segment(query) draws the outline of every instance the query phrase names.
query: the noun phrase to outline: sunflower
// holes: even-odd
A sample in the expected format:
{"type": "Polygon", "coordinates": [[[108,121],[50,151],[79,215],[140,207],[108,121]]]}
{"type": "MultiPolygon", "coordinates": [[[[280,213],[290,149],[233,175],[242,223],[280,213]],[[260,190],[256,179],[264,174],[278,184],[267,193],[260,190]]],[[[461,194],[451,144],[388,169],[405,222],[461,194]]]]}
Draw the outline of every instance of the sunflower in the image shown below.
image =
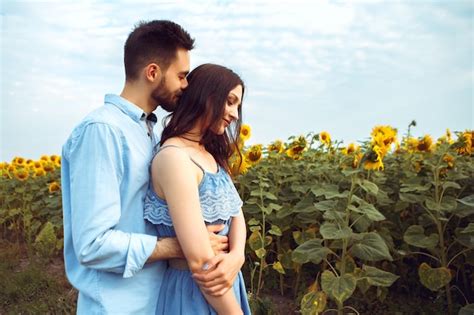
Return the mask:
{"type": "Polygon", "coordinates": [[[319,140],[320,142],[325,144],[325,145],[329,146],[331,142],[331,138],[329,133],[325,131],[324,131],[319,134],[319,140]]]}
{"type": "Polygon", "coordinates": [[[442,143],[446,143],[450,144],[454,143],[454,140],[452,138],[452,134],[449,128],[447,130],[446,128],[446,133],[442,137],[438,138],[437,142],[441,144],[442,143]]]}
{"type": "Polygon", "coordinates": [[[25,181],[29,177],[29,173],[28,170],[24,169],[25,168],[21,168],[16,170],[15,169],[14,175],[17,179],[21,181],[25,181]]]}
{"type": "Polygon", "coordinates": [[[251,163],[256,163],[260,161],[262,157],[262,145],[260,144],[256,145],[252,145],[245,155],[246,159],[251,163]]]}
{"type": "Polygon", "coordinates": [[[44,169],[42,168],[39,168],[35,169],[33,177],[40,177],[46,175],[46,173],[44,169]]]}
{"type": "Polygon", "coordinates": [[[53,182],[49,184],[48,189],[49,189],[49,193],[53,193],[60,190],[60,186],[58,182],[54,181],[53,182]]]}
{"type": "Polygon", "coordinates": [[[304,147],[297,146],[293,146],[286,150],[286,155],[295,160],[297,160],[301,159],[303,151],[304,151],[304,147]]]}
{"type": "Polygon", "coordinates": [[[240,129],[240,139],[244,142],[248,140],[251,136],[251,129],[249,125],[245,124],[243,124],[240,129]]]}
{"type": "Polygon", "coordinates": [[[286,153],[289,157],[293,159],[298,160],[301,158],[303,152],[307,150],[307,141],[305,137],[304,136],[300,136],[294,140],[289,146],[289,147],[286,151],[286,153]]]}
{"type": "Polygon", "coordinates": [[[246,160],[244,157],[241,161],[234,161],[231,165],[230,169],[233,176],[238,176],[236,175],[244,174],[247,172],[250,165],[246,160]]]}
{"type": "Polygon", "coordinates": [[[54,163],[55,163],[60,160],[60,156],[56,155],[51,155],[50,157],[50,161],[54,163]]]}
{"type": "Polygon", "coordinates": [[[383,159],[383,149],[377,145],[374,145],[371,150],[371,151],[368,152],[366,160],[364,162],[364,168],[367,170],[382,170],[384,169],[384,165],[382,161],[383,159]]]}
{"type": "Polygon", "coordinates": [[[35,161],[33,165],[35,169],[42,169],[43,167],[42,163],[39,161],[35,161]]]}
{"type": "Polygon", "coordinates": [[[26,159],[25,159],[22,157],[15,157],[12,161],[12,163],[18,166],[25,166],[26,164],[26,159]]]}
{"type": "Polygon", "coordinates": [[[465,131],[458,137],[457,146],[457,150],[458,154],[465,155],[471,155],[473,150],[473,131],[465,131]]]}
{"type": "Polygon", "coordinates": [[[433,148],[433,141],[431,137],[432,136],[426,135],[423,138],[418,141],[417,150],[421,152],[431,152],[431,151],[433,148]]]}
{"type": "Polygon", "coordinates": [[[8,163],[6,162],[0,162],[0,170],[6,170],[8,166],[8,163]]]}
{"type": "Polygon", "coordinates": [[[409,153],[412,153],[416,151],[418,146],[418,139],[411,137],[407,139],[405,143],[406,148],[409,153]]]}
{"type": "Polygon", "coordinates": [[[45,171],[48,172],[54,171],[55,167],[55,165],[51,162],[47,162],[43,160],[42,161],[42,166],[45,171]]]}
{"type": "Polygon", "coordinates": [[[40,161],[50,162],[48,161],[50,161],[50,157],[47,155],[43,155],[40,157],[40,161]]]}
{"type": "Polygon", "coordinates": [[[281,140],[277,140],[273,142],[272,142],[267,148],[269,152],[282,153],[284,150],[284,145],[282,141],[281,140]]]}
{"type": "Polygon", "coordinates": [[[360,150],[360,147],[354,144],[355,143],[350,143],[347,147],[342,149],[342,153],[345,155],[349,155],[354,153],[360,150]]]}
{"type": "Polygon", "coordinates": [[[357,152],[354,156],[353,162],[352,163],[352,167],[355,169],[359,167],[361,159],[362,159],[363,155],[363,153],[359,152],[357,152]]]}
{"type": "Polygon", "coordinates": [[[454,166],[454,158],[453,156],[449,154],[445,154],[443,158],[443,161],[447,163],[448,167],[448,169],[452,169],[454,166]]]}
{"type": "Polygon", "coordinates": [[[12,173],[13,173],[17,170],[16,165],[12,164],[8,165],[7,169],[6,167],[7,172],[12,173]]]}
{"type": "Polygon", "coordinates": [[[398,142],[397,141],[397,129],[391,128],[393,127],[386,125],[388,126],[377,126],[372,129],[371,135],[372,139],[372,143],[373,145],[377,145],[380,147],[390,147],[392,143],[398,142]]]}

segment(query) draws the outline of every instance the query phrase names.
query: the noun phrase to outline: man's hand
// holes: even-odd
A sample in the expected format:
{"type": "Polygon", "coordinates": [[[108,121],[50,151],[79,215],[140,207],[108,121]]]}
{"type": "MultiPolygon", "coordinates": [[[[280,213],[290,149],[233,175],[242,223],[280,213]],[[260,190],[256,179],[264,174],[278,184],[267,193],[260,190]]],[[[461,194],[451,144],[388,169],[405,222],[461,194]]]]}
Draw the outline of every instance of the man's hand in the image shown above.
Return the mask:
{"type": "Polygon", "coordinates": [[[243,255],[239,255],[231,252],[229,253],[223,253],[217,255],[206,264],[207,270],[203,270],[203,272],[193,274],[194,279],[206,294],[216,296],[221,296],[227,292],[232,286],[238,273],[243,265],[245,259],[243,255]]]}
{"type": "Polygon", "coordinates": [[[221,224],[219,225],[208,225],[206,226],[209,233],[209,237],[211,244],[213,250],[215,255],[226,253],[228,250],[228,238],[229,237],[216,234],[217,233],[221,231],[225,226],[226,225],[221,224]]]}

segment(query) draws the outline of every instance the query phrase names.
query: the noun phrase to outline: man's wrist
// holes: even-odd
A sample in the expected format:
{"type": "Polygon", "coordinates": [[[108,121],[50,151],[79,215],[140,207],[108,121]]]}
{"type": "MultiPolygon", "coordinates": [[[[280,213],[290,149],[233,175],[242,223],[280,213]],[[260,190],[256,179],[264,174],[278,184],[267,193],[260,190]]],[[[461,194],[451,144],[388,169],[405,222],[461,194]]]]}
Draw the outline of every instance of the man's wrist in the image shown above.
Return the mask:
{"type": "Polygon", "coordinates": [[[147,262],[153,262],[161,260],[165,260],[173,258],[184,258],[180,245],[176,238],[159,238],[156,243],[155,248],[152,254],[148,259],[147,262]]]}

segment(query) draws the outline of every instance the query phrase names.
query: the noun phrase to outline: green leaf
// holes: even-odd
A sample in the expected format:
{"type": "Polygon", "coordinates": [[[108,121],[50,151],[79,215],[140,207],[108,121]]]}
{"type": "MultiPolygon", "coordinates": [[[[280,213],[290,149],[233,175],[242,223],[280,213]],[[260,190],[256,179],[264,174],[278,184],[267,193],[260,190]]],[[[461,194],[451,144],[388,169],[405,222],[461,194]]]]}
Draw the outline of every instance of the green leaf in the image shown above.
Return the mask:
{"type": "Polygon", "coordinates": [[[258,225],[260,224],[260,221],[254,218],[250,219],[247,223],[249,226],[258,225]]]}
{"type": "Polygon", "coordinates": [[[323,217],[324,219],[334,221],[343,222],[346,214],[345,212],[334,209],[332,209],[324,212],[323,217]]]}
{"type": "Polygon", "coordinates": [[[278,200],[278,199],[273,193],[269,192],[263,192],[263,196],[267,198],[267,199],[274,200],[278,200]]]}
{"type": "Polygon", "coordinates": [[[360,234],[361,239],[352,246],[350,250],[354,256],[359,258],[363,260],[372,261],[377,261],[385,259],[392,261],[393,260],[390,254],[387,246],[381,236],[374,232],[364,233],[360,234]]]}
{"type": "Polygon", "coordinates": [[[402,189],[401,187],[400,192],[404,193],[409,192],[424,192],[430,190],[430,189],[432,185],[431,183],[426,183],[425,185],[415,184],[402,184],[402,189]]]}
{"type": "Polygon", "coordinates": [[[331,250],[321,245],[323,240],[319,239],[312,239],[305,242],[294,250],[292,254],[292,259],[293,261],[301,264],[306,263],[310,261],[315,264],[319,264],[322,260],[326,258],[328,254],[332,252],[331,250]]]}
{"type": "Polygon", "coordinates": [[[278,211],[279,210],[283,207],[282,206],[274,203],[270,203],[268,207],[271,209],[278,211]]]}
{"type": "Polygon", "coordinates": [[[408,227],[403,237],[404,241],[408,244],[414,246],[422,248],[433,248],[437,246],[439,241],[439,234],[433,233],[429,236],[427,236],[423,233],[425,232],[423,227],[419,225],[413,225],[408,227]]]}
{"type": "Polygon", "coordinates": [[[315,208],[321,211],[325,211],[330,210],[334,208],[336,203],[335,202],[334,200],[324,200],[313,204],[315,208]]]}
{"type": "Polygon", "coordinates": [[[277,262],[274,262],[272,268],[281,274],[285,274],[285,271],[282,265],[279,261],[275,261],[277,262]]]}
{"type": "Polygon", "coordinates": [[[474,234],[474,223],[469,223],[468,226],[461,231],[460,232],[460,233],[465,234],[474,234]]]}
{"type": "Polygon", "coordinates": [[[259,259],[263,258],[266,254],[266,250],[264,248],[260,248],[260,249],[255,250],[255,252],[257,256],[259,259]]]}
{"type": "Polygon", "coordinates": [[[280,236],[282,236],[282,233],[281,229],[277,226],[276,225],[272,225],[270,230],[268,232],[273,235],[280,236]]]}
{"type": "Polygon", "coordinates": [[[377,210],[372,204],[369,203],[365,203],[359,206],[359,210],[371,220],[374,221],[381,221],[386,219],[384,215],[377,210]]]}
{"type": "Polygon", "coordinates": [[[316,210],[313,204],[313,197],[306,197],[300,201],[296,204],[294,208],[294,212],[299,213],[309,213],[316,212],[316,210]]]}
{"type": "Polygon", "coordinates": [[[446,181],[448,182],[444,182],[442,186],[444,189],[451,188],[457,189],[461,189],[461,187],[458,183],[450,181],[446,181]]]}
{"type": "Polygon", "coordinates": [[[261,227],[259,226],[250,226],[249,229],[251,232],[258,231],[262,230],[261,229],[261,227]]]}
{"type": "Polygon", "coordinates": [[[363,271],[360,276],[367,280],[368,284],[375,286],[391,287],[390,286],[400,277],[398,276],[397,276],[392,273],[381,270],[375,267],[370,266],[366,265],[363,265],[363,271]]]}
{"type": "Polygon", "coordinates": [[[311,190],[316,197],[318,197],[323,195],[327,198],[325,199],[342,198],[347,198],[349,192],[345,191],[343,193],[339,193],[339,187],[333,184],[329,184],[322,187],[320,187],[316,188],[316,187],[311,188],[311,190]]]}
{"type": "Polygon", "coordinates": [[[461,308],[458,314],[459,315],[470,315],[474,314],[474,304],[468,304],[461,308]]]}
{"type": "Polygon", "coordinates": [[[367,232],[369,228],[372,223],[371,219],[370,221],[366,216],[359,215],[358,213],[351,213],[351,217],[350,218],[353,223],[353,226],[357,232],[361,233],[363,232],[367,232]]]}
{"type": "Polygon", "coordinates": [[[335,223],[327,222],[325,222],[320,228],[320,233],[323,237],[325,239],[340,239],[349,238],[352,234],[352,230],[351,228],[346,226],[342,228],[338,227],[335,223]]]}
{"type": "Polygon", "coordinates": [[[342,276],[337,277],[330,271],[327,270],[322,273],[321,278],[321,285],[324,292],[334,299],[340,303],[342,303],[350,297],[353,293],[356,287],[357,280],[355,276],[349,273],[342,276]]]}
{"type": "Polygon", "coordinates": [[[280,210],[276,212],[276,217],[280,219],[284,218],[294,213],[293,208],[286,206],[280,210]]]}
{"type": "Polygon", "coordinates": [[[444,267],[437,268],[433,268],[426,263],[422,263],[418,269],[418,273],[422,284],[429,289],[433,291],[437,291],[442,288],[446,285],[451,281],[451,274],[449,269],[444,267]]]}
{"type": "Polygon", "coordinates": [[[251,249],[255,251],[258,249],[263,248],[264,246],[262,235],[260,232],[261,231],[253,231],[253,233],[249,236],[248,241],[248,243],[251,249]]]}
{"type": "Polygon", "coordinates": [[[371,194],[376,196],[378,192],[379,189],[377,185],[374,183],[364,179],[360,182],[358,183],[360,187],[371,194]]]}
{"type": "Polygon", "coordinates": [[[422,203],[426,198],[426,197],[421,195],[408,193],[400,193],[399,196],[401,201],[404,201],[410,203],[422,203]]]}
{"type": "Polygon", "coordinates": [[[461,202],[461,203],[466,205],[469,206],[474,207],[474,194],[472,194],[470,195],[465,197],[461,199],[457,199],[457,201],[461,202]]]}
{"type": "Polygon", "coordinates": [[[293,269],[292,252],[291,248],[287,250],[283,250],[280,254],[279,252],[278,256],[277,256],[280,263],[281,263],[284,268],[289,269],[293,269]]]}
{"type": "Polygon", "coordinates": [[[317,291],[311,291],[303,296],[302,300],[300,305],[302,314],[305,315],[317,315],[322,312],[323,312],[326,307],[327,301],[327,296],[325,292],[317,291]]]}

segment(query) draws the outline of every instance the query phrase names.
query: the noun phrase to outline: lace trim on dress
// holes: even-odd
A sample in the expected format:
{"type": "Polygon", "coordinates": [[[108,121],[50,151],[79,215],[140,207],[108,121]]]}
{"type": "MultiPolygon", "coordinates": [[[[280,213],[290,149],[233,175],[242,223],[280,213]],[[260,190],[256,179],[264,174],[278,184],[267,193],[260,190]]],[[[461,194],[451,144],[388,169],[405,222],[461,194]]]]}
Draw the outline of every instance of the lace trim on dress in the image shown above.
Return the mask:
{"type": "MultiPolygon", "coordinates": [[[[202,214],[205,222],[211,223],[220,220],[227,220],[232,216],[237,216],[239,213],[243,203],[233,185],[223,185],[223,187],[211,189],[204,189],[204,191],[200,191],[200,199],[202,214]]],[[[172,226],[172,222],[166,202],[160,198],[150,189],[145,197],[144,206],[144,218],[154,224],[162,224],[172,226]]]]}

